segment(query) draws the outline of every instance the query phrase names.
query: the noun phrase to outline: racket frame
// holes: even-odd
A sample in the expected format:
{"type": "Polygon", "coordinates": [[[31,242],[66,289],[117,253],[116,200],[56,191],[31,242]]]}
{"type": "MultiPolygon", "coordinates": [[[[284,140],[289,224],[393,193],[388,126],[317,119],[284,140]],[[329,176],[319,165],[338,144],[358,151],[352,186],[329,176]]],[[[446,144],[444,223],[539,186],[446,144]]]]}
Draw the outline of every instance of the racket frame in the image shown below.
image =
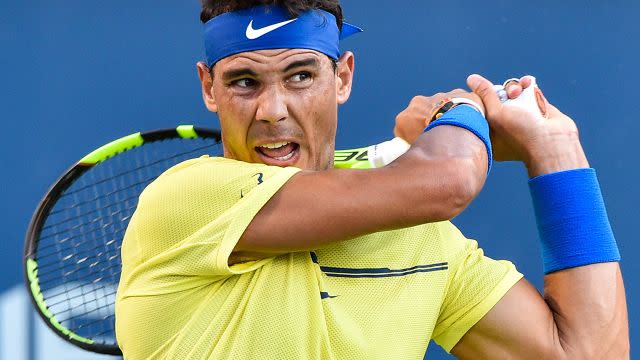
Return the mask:
{"type": "Polygon", "coordinates": [[[119,138],[100,147],[86,155],[64,173],[49,189],[40,202],[30,221],[25,239],[24,258],[25,280],[30,299],[40,316],[48,327],[61,338],[83,349],[97,353],[113,355],[122,355],[121,351],[116,344],[103,344],[81,336],[75,333],[60,323],[51,312],[42,294],[38,277],[38,267],[36,253],[41,232],[47,217],[63,192],[67,189],[88,170],[106,160],[123,152],[142,146],[143,144],[162,140],[182,138],[211,138],[218,142],[222,141],[219,131],[190,125],[181,125],[177,127],[144,132],[140,132],[119,138]]]}

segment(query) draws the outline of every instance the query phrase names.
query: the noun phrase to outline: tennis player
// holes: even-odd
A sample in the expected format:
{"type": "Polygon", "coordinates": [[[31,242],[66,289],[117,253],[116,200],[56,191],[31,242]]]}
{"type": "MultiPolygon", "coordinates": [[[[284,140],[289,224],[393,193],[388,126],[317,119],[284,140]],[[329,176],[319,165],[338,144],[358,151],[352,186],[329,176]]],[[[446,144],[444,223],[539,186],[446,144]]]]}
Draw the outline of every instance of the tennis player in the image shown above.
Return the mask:
{"type": "MultiPolygon", "coordinates": [[[[207,60],[197,64],[205,106],[220,117],[225,157],[205,157],[187,161],[168,170],[143,192],[124,239],[122,276],[116,303],[117,337],[126,359],[422,359],[430,339],[461,359],[620,359],[629,357],[627,314],[618,254],[593,168],[589,169],[574,122],[544,100],[542,113],[502,105],[488,80],[474,74],[466,80],[473,93],[458,90],[429,97],[416,97],[397,119],[396,134],[413,143],[409,151],[385,168],[366,170],[332,170],[338,106],[349,99],[354,69],[354,54],[337,50],[339,40],[360,30],[344,22],[338,0],[244,0],[204,1],[202,13],[207,60]],[[481,190],[493,159],[522,161],[527,167],[543,250],[545,290],[542,297],[508,261],[498,261],[485,257],[477,242],[466,238],[448,220],[461,212],[481,190]]],[[[529,76],[519,80],[509,92],[516,94],[532,85],[529,76]]]]}

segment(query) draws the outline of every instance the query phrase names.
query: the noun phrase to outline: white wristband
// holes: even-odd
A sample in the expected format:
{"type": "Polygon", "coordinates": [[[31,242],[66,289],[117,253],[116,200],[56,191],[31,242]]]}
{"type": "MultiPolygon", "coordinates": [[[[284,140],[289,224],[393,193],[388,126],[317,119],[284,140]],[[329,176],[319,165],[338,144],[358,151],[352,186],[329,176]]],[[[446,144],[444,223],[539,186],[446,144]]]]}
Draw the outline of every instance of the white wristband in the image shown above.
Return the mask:
{"type": "Polygon", "coordinates": [[[461,97],[456,97],[458,98],[453,98],[452,97],[451,102],[456,105],[463,104],[468,105],[475,109],[477,111],[484,117],[485,117],[485,113],[481,110],[482,108],[479,104],[474,101],[470,99],[461,97]]]}

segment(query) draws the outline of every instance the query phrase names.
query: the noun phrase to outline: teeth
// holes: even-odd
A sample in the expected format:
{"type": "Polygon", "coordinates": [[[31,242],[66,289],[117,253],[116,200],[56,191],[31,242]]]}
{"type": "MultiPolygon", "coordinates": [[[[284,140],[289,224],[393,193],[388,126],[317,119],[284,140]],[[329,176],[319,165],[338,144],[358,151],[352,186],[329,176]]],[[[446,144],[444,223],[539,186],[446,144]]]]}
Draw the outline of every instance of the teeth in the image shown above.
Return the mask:
{"type": "Polygon", "coordinates": [[[288,160],[293,157],[294,153],[293,150],[292,152],[282,157],[276,157],[274,158],[281,161],[285,161],[288,160]]]}
{"type": "Polygon", "coordinates": [[[285,146],[289,144],[289,142],[279,142],[275,143],[272,143],[260,145],[260,147],[261,147],[272,149],[276,149],[285,146]]]}

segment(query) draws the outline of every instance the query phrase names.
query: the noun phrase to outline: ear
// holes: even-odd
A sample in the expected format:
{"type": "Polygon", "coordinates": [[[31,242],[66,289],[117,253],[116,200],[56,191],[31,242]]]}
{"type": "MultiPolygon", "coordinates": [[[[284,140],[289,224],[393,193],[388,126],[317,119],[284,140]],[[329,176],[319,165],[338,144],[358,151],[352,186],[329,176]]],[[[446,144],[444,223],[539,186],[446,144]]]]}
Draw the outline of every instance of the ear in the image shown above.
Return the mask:
{"type": "Polygon", "coordinates": [[[201,89],[204,103],[208,110],[212,112],[217,112],[218,109],[213,90],[213,81],[210,69],[204,62],[198,62],[197,65],[198,75],[201,82],[201,89]]]}
{"type": "Polygon", "coordinates": [[[338,104],[344,104],[348,99],[350,95],[353,81],[354,67],[354,55],[352,52],[346,51],[340,58],[337,63],[336,78],[337,76],[336,86],[337,100],[338,104]]]}

